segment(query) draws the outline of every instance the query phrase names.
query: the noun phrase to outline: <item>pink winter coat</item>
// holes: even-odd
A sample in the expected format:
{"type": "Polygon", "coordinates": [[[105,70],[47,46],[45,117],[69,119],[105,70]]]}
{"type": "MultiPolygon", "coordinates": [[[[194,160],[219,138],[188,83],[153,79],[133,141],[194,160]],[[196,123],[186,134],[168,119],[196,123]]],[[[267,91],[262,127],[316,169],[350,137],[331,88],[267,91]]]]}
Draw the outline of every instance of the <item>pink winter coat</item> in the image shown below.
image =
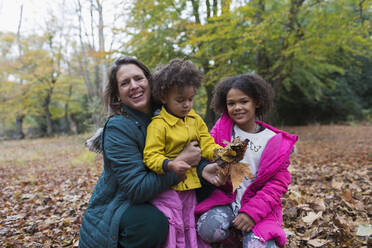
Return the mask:
{"type": "MultiPolygon", "coordinates": [[[[252,229],[255,235],[265,241],[275,239],[278,245],[283,246],[286,241],[286,235],[282,227],[282,210],[281,197],[286,193],[291,180],[290,174],[287,168],[290,164],[289,160],[292,149],[298,138],[296,135],[292,135],[259,121],[255,121],[260,124],[276,133],[268,142],[262,154],[256,180],[249,185],[244,194],[241,201],[242,206],[239,211],[247,214],[254,220],[256,224],[252,229]]],[[[231,182],[229,187],[224,186],[224,191],[218,189],[214,191],[210,197],[201,202],[196,206],[195,213],[200,214],[205,212],[215,206],[230,204],[235,200],[236,192],[232,192],[231,182]],[[226,188],[230,189],[226,194],[226,188]]],[[[231,141],[233,126],[233,121],[225,112],[216,123],[211,132],[212,137],[214,137],[216,143],[225,146],[222,140],[231,141]]]]}

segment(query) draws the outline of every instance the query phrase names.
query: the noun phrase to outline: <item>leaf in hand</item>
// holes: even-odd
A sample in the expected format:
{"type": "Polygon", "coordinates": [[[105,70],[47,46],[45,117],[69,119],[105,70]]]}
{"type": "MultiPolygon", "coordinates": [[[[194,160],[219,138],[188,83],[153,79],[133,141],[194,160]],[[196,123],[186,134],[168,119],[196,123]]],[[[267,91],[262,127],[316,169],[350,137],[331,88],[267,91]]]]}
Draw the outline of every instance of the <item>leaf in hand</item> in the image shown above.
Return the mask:
{"type": "Polygon", "coordinates": [[[233,193],[239,185],[240,185],[244,178],[245,177],[247,177],[253,179],[253,176],[250,170],[249,165],[250,164],[244,163],[236,163],[231,165],[231,169],[230,176],[233,187],[233,193]]]}
{"type": "Polygon", "coordinates": [[[250,140],[246,139],[242,142],[239,137],[235,137],[231,143],[225,141],[226,147],[222,148],[215,151],[215,161],[219,166],[219,173],[220,177],[226,180],[231,179],[232,183],[233,183],[234,191],[243,180],[245,176],[250,177],[248,178],[253,178],[252,174],[249,168],[249,165],[244,163],[240,163],[244,156],[249,141],[250,140]]]}

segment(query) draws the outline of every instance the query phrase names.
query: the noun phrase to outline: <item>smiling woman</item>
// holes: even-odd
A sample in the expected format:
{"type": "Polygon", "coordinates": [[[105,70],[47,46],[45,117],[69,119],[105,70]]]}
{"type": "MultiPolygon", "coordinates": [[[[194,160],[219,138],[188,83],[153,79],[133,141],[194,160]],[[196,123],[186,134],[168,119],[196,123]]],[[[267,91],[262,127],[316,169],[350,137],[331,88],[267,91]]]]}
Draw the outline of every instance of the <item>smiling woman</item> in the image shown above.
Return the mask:
{"type": "Polygon", "coordinates": [[[119,96],[120,101],[127,106],[132,108],[137,109],[144,113],[150,113],[150,88],[149,83],[143,72],[137,65],[131,64],[121,66],[117,73],[117,77],[118,81],[117,84],[119,96]]]}
{"type": "Polygon", "coordinates": [[[122,105],[123,104],[129,107],[148,114],[151,108],[150,105],[152,77],[150,71],[142,62],[130,57],[120,57],[113,65],[109,74],[109,81],[104,93],[104,101],[105,107],[109,110],[109,114],[121,114],[123,110],[122,105]]]}

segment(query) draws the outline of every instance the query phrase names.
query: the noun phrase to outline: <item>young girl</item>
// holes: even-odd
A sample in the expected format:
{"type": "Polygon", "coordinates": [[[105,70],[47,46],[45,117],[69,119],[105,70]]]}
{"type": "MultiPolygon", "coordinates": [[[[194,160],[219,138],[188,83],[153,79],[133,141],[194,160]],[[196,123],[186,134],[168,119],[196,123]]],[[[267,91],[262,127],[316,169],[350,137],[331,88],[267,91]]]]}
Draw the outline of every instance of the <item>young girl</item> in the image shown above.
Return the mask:
{"type": "Polygon", "coordinates": [[[194,210],[196,204],[195,189],[200,188],[201,184],[197,174],[196,165],[190,165],[183,161],[172,161],[183,149],[186,145],[193,141],[197,141],[202,151],[202,157],[212,160],[215,149],[222,148],[216,144],[210,135],[206,125],[200,116],[196,114],[192,108],[195,91],[201,84],[202,75],[196,67],[190,61],[178,59],[174,59],[168,64],[157,69],[154,74],[153,97],[163,104],[160,114],[154,117],[148,127],[145,147],[144,152],[144,162],[149,168],[159,174],[163,174],[168,171],[174,171],[183,181],[173,187],[173,190],[166,191],[155,198],[152,203],[168,217],[170,226],[167,241],[164,247],[198,247],[195,226],[194,210]]]}
{"type": "Polygon", "coordinates": [[[213,101],[214,109],[223,113],[221,117],[216,123],[211,133],[217,143],[223,146],[223,140],[231,141],[231,139],[238,136],[243,140],[249,138],[249,144],[242,162],[249,164],[254,179],[245,177],[236,191],[227,193],[218,189],[214,191],[210,197],[198,204],[195,210],[196,214],[202,214],[198,220],[197,229],[199,235],[206,243],[214,243],[219,242],[228,247],[241,247],[234,237],[243,235],[243,247],[272,247],[283,246],[286,240],[286,236],[282,228],[282,215],[281,196],[286,192],[291,180],[288,169],[290,155],[293,147],[297,140],[297,136],[289,134],[256,119],[262,119],[263,115],[269,111],[273,101],[273,90],[269,84],[257,75],[246,74],[227,78],[219,83],[216,87],[213,101]]]}

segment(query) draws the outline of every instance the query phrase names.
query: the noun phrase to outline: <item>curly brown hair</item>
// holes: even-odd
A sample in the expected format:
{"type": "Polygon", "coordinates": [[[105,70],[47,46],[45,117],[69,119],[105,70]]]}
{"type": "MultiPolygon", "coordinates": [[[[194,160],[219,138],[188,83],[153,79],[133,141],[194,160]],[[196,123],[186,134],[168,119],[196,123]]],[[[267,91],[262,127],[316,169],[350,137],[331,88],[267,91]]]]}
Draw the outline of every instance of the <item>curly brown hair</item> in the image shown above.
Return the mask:
{"type": "Polygon", "coordinates": [[[270,110],[273,104],[274,92],[270,84],[266,82],[263,78],[257,75],[253,74],[242,74],[224,79],[215,86],[214,95],[212,101],[212,106],[214,110],[221,113],[227,110],[226,98],[228,93],[230,89],[239,89],[252,99],[258,107],[257,108],[255,113],[257,118],[262,120],[263,116],[270,110]]]}
{"type": "Polygon", "coordinates": [[[109,116],[115,114],[122,114],[122,109],[121,105],[122,103],[118,100],[119,92],[117,78],[117,73],[122,65],[133,64],[139,67],[143,72],[148,81],[151,89],[152,85],[152,75],[150,71],[147,66],[146,66],[140,61],[135,58],[126,56],[123,56],[116,59],[110,70],[109,75],[109,79],[103,93],[103,101],[105,109],[108,111],[109,116]]]}
{"type": "Polygon", "coordinates": [[[176,58],[172,60],[166,65],[158,65],[153,74],[153,80],[152,95],[155,101],[160,102],[162,98],[166,96],[173,87],[180,89],[186,86],[192,86],[196,89],[200,87],[203,76],[196,66],[189,60],[176,58]]]}

